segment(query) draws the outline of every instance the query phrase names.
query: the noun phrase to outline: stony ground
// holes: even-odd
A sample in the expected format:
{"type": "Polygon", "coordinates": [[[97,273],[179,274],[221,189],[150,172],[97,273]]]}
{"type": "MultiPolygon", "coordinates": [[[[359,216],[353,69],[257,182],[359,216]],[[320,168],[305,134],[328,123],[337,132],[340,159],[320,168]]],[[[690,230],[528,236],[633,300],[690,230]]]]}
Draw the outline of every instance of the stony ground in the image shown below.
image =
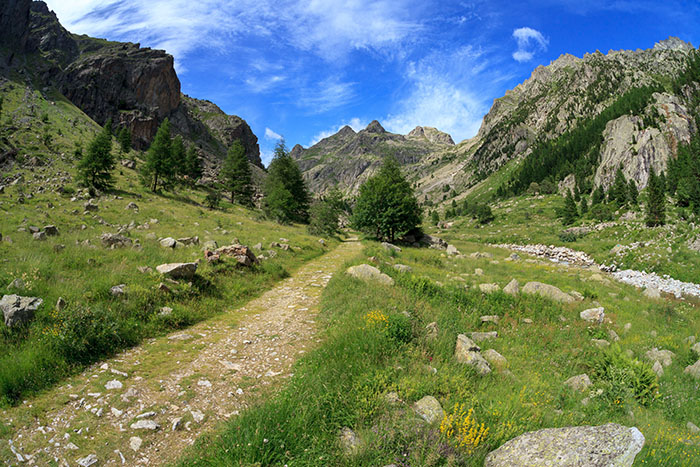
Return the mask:
{"type": "Polygon", "coordinates": [[[214,429],[218,423],[235,416],[253,401],[290,376],[293,362],[316,343],[314,319],[322,290],[341,265],[360,251],[360,243],[353,240],[341,244],[337,249],[305,265],[291,277],[243,307],[178,333],[152,340],[109,361],[96,365],[57,389],[0,414],[15,432],[10,443],[11,457],[2,459],[7,464],[44,465],[53,461],[63,465],[126,465],[160,465],[173,460],[201,434],[214,429]]]}

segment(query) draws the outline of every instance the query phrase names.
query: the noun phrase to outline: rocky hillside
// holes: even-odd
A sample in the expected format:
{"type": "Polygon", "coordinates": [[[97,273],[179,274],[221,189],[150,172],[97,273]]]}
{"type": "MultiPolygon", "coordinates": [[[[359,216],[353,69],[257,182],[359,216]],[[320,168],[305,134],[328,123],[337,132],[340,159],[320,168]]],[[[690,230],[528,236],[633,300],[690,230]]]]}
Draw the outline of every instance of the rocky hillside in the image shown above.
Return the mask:
{"type": "Polygon", "coordinates": [[[10,0],[0,5],[0,37],[2,44],[0,51],[0,75],[20,86],[26,86],[29,93],[39,88],[44,95],[56,90],[97,123],[102,125],[108,119],[131,130],[136,148],[143,149],[148,146],[160,122],[167,117],[173,120],[175,131],[200,148],[201,154],[210,166],[216,164],[222,159],[233,139],[242,139],[252,164],[262,167],[257,139],[246,122],[239,117],[227,115],[212,103],[193,99],[181,94],[180,83],[173,65],[173,57],[163,51],[141,48],[139,44],[113,42],[72,34],[63,28],[53,12],[42,1],[10,0]]]}
{"type": "Polygon", "coordinates": [[[376,119],[358,133],[348,126],[343,127],[338,133],[322,140],[308,149],[296,144],[291,153],[299,164],[312,191],[323,192],[335,187],[347,193],[354,193],[367,178],[376,172],[385,156],[394,156],[402,165],[417,168],[426,166],[432,155],[446,151],[455,146],[451,136],[434,128],[417,127],[406,136],[387,132],[376,119]]]}

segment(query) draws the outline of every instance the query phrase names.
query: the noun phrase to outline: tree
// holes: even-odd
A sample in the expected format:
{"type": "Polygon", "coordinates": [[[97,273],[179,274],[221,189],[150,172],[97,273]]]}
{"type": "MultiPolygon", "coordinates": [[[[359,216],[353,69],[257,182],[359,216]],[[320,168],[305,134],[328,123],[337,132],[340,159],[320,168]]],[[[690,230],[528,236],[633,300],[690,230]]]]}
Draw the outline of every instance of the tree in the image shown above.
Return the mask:
{"type": "Polygon", "coordinates": [[[172,166],[171,153],[170,121],[166,118],[159,127],[153,141],[146,154],[146,160],[141,173],[144,184],[149,187],[153,192],[157,191],[159,187],[166,187],[172,179],[174,171],[172,166]]]}
{"type": "Polygon", "coordinates": [[[111,135],[104,129],[95,136],[95,137],[90,143],[85,154],[79,162],[77,167],[80,181],[84,185],[93,189],[105,190],[113,186],[112,172],[114,169],[115,163],[111,153],[112,145],[111,135]]]}
{"type": "Polygon", "coordinates": [[[646,211],[647,215],[646,220],[646,225],[650,227],[665,225],[665,195],[660,178],[655,173],[653,166],[650,170],[649,179],[647,189],[647,198],[646,211]]]}
{"type": "Polygon", "coordinates": [[[242,143],[237,139],[229,149],[221,171],[221,178],[225,188],[231,193],[231,203],[238,202],[245,205],[252,205],[252,175],[248,160],[245,153],[245,149],[242,143]]]}
{"type": "Polygon", "coordinates": [[[268,169],[269,174],[265,186],[265,198],[263,204],[264,209],[268,215],[280,222],[297,222],[304,223],[308,222],[309,194],[300,169],[287,150],[284,140],[280,140],[275,147],[274,156],[268,169]]]}
{"type": "Polygon", "coordinates": [[[310,220],[308,230],[313,235],[333,236],[339,232],[339,221],[341,210],[337,201],[334,197],[318,199],[311,206],[309,214],[310,220]]]}
{"type": "Polygon", "coordinates": [[[584,216],[588,211],[588,204],[587,200],[585,196],[583,196],[581,197],[580,206],[580,210],[581,216],[584,216]]]}
{"type": "Polygon", "coordinates": [[[479,204],[476,209],[476,217],[479,223],[483,225],[487,224],[493,221],[495,218],[490,207],[485,204],[479,204]]]}
{"type": "Polygon", "coordinates": [[[605,193],[603,188],[600,184],[594,191],[592,195],[591,206],[596,205],[601,203],[604,202],[605,198],[605,193]]]}
{"type": "Polygon", "coordinates": [[[617,202],[621,206],[626,204],[628,196],[628,185],[623,173],[620,167],[617,168],[615,179],[608,193],[609,200],[612,202],[617,202]]]}
{"type": "Polygon", "coordinates": [[[569,225],[573,223],[577,219],[579,215],[575,201],[571,190],[569,190],[565,199],[565,203],[562,212],[562,221],[564,225],[569,225]]]}
{"type": "Polygon", "coordinates": [[[431,222],[435,225],[437,225],[440,221],[440,217],[438,212],[436,211],[438,210],[433,210],[431,214],[431,222]]]}
{"type": "Polygon", "coordinates": [[[171,147],[170,156],[171,160],[170,162],[172,169],[172,177],[186,175],[186,152],[182,136],[178,135],[171,141],[171,147]]]}
{"type": "Polygon", "coordinates": [[[123,153],[129,153],[131,149],[132,143],[132,137],[131,133],[129,129],[124,126],[120,131],[117,138],[120,146],[120,151],[123,153]]]}
{"type": "Polygon", "coordinates": [[[113,122],[111,117],[105,121],[103,128],[103,130],[111,137],[112,137],[114,133],[113,132],[113,122]]]}
{"type": "Polygon", "coordinates": [[[186,154],[186,174],[189,179],[193,182],[201,177],[203,173],[202,164],[200,160],[196,149],[194,146],[190,146],[186,154]]]}
{"type": "Polygon", "coordinates": [[[636,183],[632,178],[628,182],[627,193],[627,197],[629,201],[632,206],[638,206],[638,198],[639,192],[636,183]]]}
{"type": "Polygon", "coordinates": [[[209,192],[205,198],[205,203],[209,209],[217,209],[219,206],[221,198],[221,194],[218,189],[214,189],[209,192]]]}
{"type": "Polygon", "coordinates": [[[353,217],[353,223],[357,229],[373,236],[378,239],[392,241],[417,227],[421,221],[420,211],[412,187],[402,175],[398,163],[394,157],[387,157],[378,173],[369,179],[361,186],[353,217]]]}

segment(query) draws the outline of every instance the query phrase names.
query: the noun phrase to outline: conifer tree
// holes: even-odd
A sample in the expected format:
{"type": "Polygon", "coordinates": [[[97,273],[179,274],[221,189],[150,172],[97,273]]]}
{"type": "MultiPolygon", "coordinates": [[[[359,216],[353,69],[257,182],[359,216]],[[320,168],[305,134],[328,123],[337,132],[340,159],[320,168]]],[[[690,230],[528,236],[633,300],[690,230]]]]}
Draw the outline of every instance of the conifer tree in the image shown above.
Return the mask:
{"type": "Polygon", "coordinates": [[[646,222],[647,226],[651,227],[663,225],[665,224],[665,194],[661,185],[661,179],[655,173],[653,166],[650,171],[647,189],[646,222]]]}
{"type": "Polygon", "coordinates": [[[132,143],[132,137],[131,133],[129,129],[124,126],[120,131],[117,138],[120,146],[120,151],[123,153],[129,153],[131,149],[132,143]]]}
{"type": "Polygon", "coordinates": [[[172,176],[182,176],[186,175],[186,152],[182,136],[178,135],[171,141],[171,147],[170,156],[171,158],[172,176]]]}
{"type": "Polygon", "coordinates": [[[114,133],[113,132],[113,122],[111,117],[105,121],[103,128],[103,130],[111,137],[112,137],[114,133]]]}
{"type": "Polygon", "coordinates": [[[562,213],[562,221],[564,225],[569,225],[573,223],[578,217],[578,212],[576,204],[571,190],[569,190],[565,199],[564,207],[562,213]]]}
{"type": "Polygon", "coordinates": [[[265,196],[263,204],[265,212],[271,217],[281,222],[297,222],[304,223],[308,222],[309,200],[309,194],[300,169],[287,150],[284,140],[282,140],[275,146],[274,156],[268,169],[269,174],[265,186],[265,196]]]}
{"type": "Polygon", "coordinates": [[[435,225],[437,225],[440,221],[439,212],[438,214],[437,210],[433,210],[431,214],[431,222],[435,225]]]}
{"type": "Polygon", "coordinates": [[[154,192],[161,188],[166,187],[172,178],[175,169],[172,165],[171,152],[170,121],[166,118],[159,127],[153,141],[146,154],[146,160],[141,172],[143,183],[154,192]]]}
{"type": "Polygon", "coordinates": [[[618,167],[613,185],[611,187],[608,194],[609,200],[612,202],[617,202],[621,206],[625,204],[627,200],[628,194],[628,187],[627,182],[622,171],[620,167],[618,167]]]}
{"type": "Polygon", "coordinates": [[[229,149],[227,156],[222,167],[221,176],[224,186],[231,194],[231,203],[238,202],[241,204],[248,205],[252,204],[252,175],[248,160],[245,153],[245,148],[239,140],[236,140],[229,149]]]}
{"type": "Polygon", "coordinates": [[[200,160],[196,149],[194,146],[190,146],[186,154],[186,174],[189,179],[193,182],[200,178],[202,176],[203,172],[202,164],[200,160]]]}
{"type": "Polygon", "coordinates": [[[631,178],[628,182],[628,189],[627,191],[628,195],[627,197],[629,201],[632,206],[637,206],[638,204],[638,196],[639,194],[636,182],[632,179],[631,178]]]}
{"type": "Polygon", "coordinates": [[[588,204],[587,200],[585,196],[583,196],[581,197],[580,206],[580,210],[581,216],[584,216],[588,211],[588,204]]]}
{"type": "Polygon", "coordinates": [[[591,202],[591,206],[596,205],[602,203],[605,199],[605,194],[602,185],[600,185],[595,189],[593,193],[591,202]]]}
{"type": "Polygon", "coordinates": [[[104,129],[95,136],[88,146],[87,150],[77,166],[80,182],[91,189],[105,190],[113,186],[113,180],[112,173],[115,164],[111,153],[112,145],[111,135],[104,129]]]}

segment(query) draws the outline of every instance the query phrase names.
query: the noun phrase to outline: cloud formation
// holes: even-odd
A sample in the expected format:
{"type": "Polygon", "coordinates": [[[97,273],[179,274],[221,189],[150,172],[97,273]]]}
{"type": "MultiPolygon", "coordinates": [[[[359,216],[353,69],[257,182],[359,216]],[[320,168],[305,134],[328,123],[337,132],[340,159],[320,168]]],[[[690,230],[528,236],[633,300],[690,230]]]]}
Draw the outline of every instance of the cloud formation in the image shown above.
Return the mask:
{"type": "Polygon", "coordinates": [[[536,51],[539,50],[547,50],[548,44],[548,40],[537,30],[527,27],[524,27],[513,30],[513,36],[517,43],[518,48],[512,55],[513,59],[521,63],[529,61],[533,58],[536,51]]]}
{"type": "Polygon", "coordinates": [[[370,122],[356,117],[345,122],[335,126],[329,130],[323,131],[315,135],[309,143],[309,147],[314,145],[324,139],[333,135],[345,126],[350,126],[353,130],[357,132],[365,128],[370,122]]]}
{"type": "Polygon", "coordinates": [[[279,134],[267,127],[265,129],[265,138],[271,140],[280,140],[284,138],[279,134]]]}

